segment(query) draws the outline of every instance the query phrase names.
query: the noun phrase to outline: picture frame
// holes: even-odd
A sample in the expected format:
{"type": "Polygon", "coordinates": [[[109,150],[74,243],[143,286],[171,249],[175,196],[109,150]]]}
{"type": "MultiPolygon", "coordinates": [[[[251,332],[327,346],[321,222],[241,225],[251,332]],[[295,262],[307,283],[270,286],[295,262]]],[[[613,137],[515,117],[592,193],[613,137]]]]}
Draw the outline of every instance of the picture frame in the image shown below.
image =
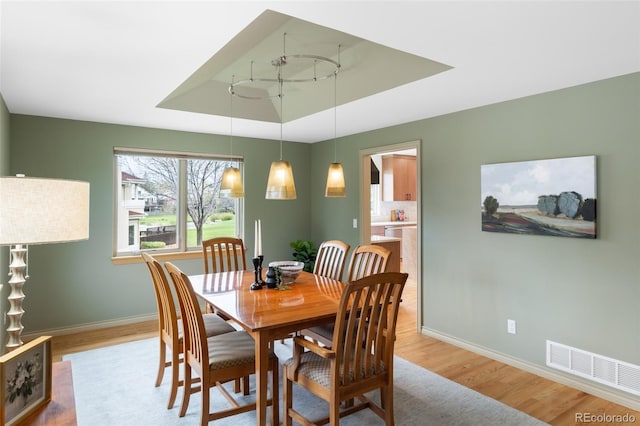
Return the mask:
{"type": "Polygon", "coordinates": [[[597,187],[596,155],[490,164],[481,165],[481,199],[482,231],[493,232],[593,239],[597,237],[596,191],[597,187]]]}
{"type": "Polygon", "coordinates": [[[14,425],[50,401],[52,392],[52,369],[51,346],[51,336],[41,336],[5,354],[0,357],[0,386],[2,386],[2,397],[0,403],[0,424],[8,426],[14,425]]]}

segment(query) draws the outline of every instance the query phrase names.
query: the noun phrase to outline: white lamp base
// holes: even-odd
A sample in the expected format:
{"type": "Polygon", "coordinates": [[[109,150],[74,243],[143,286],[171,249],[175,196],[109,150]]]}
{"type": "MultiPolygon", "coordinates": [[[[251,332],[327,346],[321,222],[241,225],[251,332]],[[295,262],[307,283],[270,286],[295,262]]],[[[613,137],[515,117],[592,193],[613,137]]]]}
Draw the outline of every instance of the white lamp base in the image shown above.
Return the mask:
{"type": "Polygon", "coordinates": [[[20,321],[24,312],[22,308],[22,303],[25,296],[22,290],[26,280],[25,273],[27,265],[25,261],[27,252],[26,246],[20,245],[15,245],[10,248],[11,257],[10,272],[11,277],[8,283],[11,287],[11,291],[8,297],[10,308],[7,313],[8,323],[7,331],[8,335],[8,341],[6,345],[7,350],[11,350],[22,345],[23,343],[20,337],[24,327],[20,321]]]}

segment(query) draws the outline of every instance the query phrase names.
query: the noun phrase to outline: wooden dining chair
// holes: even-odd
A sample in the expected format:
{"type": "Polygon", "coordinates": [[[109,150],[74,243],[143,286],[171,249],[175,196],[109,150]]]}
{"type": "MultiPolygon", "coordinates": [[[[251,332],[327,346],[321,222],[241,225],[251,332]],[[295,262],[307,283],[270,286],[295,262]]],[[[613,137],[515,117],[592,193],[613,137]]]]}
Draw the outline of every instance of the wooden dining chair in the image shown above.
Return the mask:
{"type": "Polygon", "coordinates": [[[245,246],[242,239],[229,237],[219,237],[206,240],[202,242],[202,246],[204,265],[204,274],[211,273],[233,271],[246,270],[245,246]]]}
{"type": "Polygon", "coordinates": [[[408,277],[407,273],[388,272],[372,275],[347,283],[342,293],[338,310],[331,349],[300,337],[294,337],[293,357],[284,363],[284,426],[290,426],[293,419],[302,424],[325,424],[338,425],[340,417],[368,408],[384,420],[387,426],[394,425],[393,402],[393,356],[396,325],[401,295],[408,277]],[[293,382],[301,386],[329,403],[329,417],[312,423],[293,407],[293,382]],[[376,403],[364,393],[380,389],[380,405],[376,403]],[[358,399],[358,404],[340,410],[340,402],[358,399]]]}
{"type": "MultiPolygon", "coordinates": [[[[329,240],[321,243],[318,250],[313,271],[313,274],[339,281],[342,280],[342,277],[345,264],[350,245],[344,242],[337,240],[329,240]]],[[[306,329],[301,332],[297,332],[289,336],[305,334],[306,329]]],[[[281,343],[284,343],[285,339],[281,339],[281,343]]]]}
{"type": "MultiPolygon", "coordinates": [[[[184,325],[184,386],[183,399],[179,415],[183,418],[187,411],[191,394],[201,391],[201,426],[207,425],[211,421],[256,409],[256,402],[240,405],[226,389],[224,383],[243,378],[255,373],[255,341],[246,331],[236,331],[215,336],[207,337],[205,333],[203,318],[199,302],[188,277],[181,270],[171,263],[164,264],[177,290],[179,303],[184,325]],[[210,412],[210,390],[215,386],[231,404],[231,408],[210,412]],[[200,383],[195,386],[194,374],[200,378],[200,383]]],[[[266,404],[271,407],[271,420],[274,425],[279,425],[279,365],[277,356],[270,350],[268,367],[271,372],[271,397],[266,404]]]]}
{"type": "MultiPolygon", "coordinates": [[[[391,251],[384,247],[376,245],[360,245],[354,249],[348,268],[346,280],[348,282],[360,279],[370,275],[385,272],[391,252],[391,251]]],[[[319,342],[329,347],[332,343],[333,337],[334,323],[332,322],[300,331],[299,335],[308,337],[314,341],[319,342]]]]}
{"type": "Polygon", "coordinates": [[[341,281],[350,245],[344,242],[337,240],[329,240],[321,243],[318,250],[313,272],[314,274],[340,281],[341,281]]]}
{"type": "MultiPolygon", "coordinates": [[[[183,361],[182,351],[183,335],[182,321],[178,317],[174,297],[163,269],[159,262],[147,253],[141,253],[151,275],[157,303],[159,326],[159,340],[160,346],[158,371],[155,386],[159,387],[162,382],[166,368],[171,366],[171,390],[168,405],[169,410],[173,407],[177,394],[177,389],[183,384],[179,380],[179,363],[183,361]],[[167,347],[169,350],[171,359],[167,361],[167,347]]],[[[234,327],[215,314],[207,314],[203,316],[206,336],[212,336],[235,331],[234,327]]]]}
{"type": "MultiPolygon", "coordinates": [[[[218,237],[202,241],[202,248],[205,274],[210,273],[246,270],[246,260],[244,243],[242,239],[230,237],[218,237]]],[[[205,311],[208,313],[214,312],[213,307],[205,303],[205,311]]]]}

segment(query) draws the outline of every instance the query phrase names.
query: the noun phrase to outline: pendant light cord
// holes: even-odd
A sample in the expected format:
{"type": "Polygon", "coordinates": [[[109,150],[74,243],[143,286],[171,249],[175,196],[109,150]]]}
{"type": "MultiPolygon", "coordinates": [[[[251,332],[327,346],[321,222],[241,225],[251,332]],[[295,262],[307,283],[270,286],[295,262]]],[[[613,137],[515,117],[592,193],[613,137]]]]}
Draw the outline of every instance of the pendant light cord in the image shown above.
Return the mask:
{"type": "MultiPolygon", "coordinates": [[[[233,161],[233,90],[230,94],[230,154],[232,158],[231,158],[233,161]]],[[[235,77],[233,74],[232,79],[232,85],[233,87],[235,77]]]]}
{"type": "Polygon", "coordinates": [[[334,73],[334,163],[337,163],[337,79],[338,73],[340,66],[340,45],[338,45],[338,67],[334,73]]]}
{"type": "Polygon", "coordinates": [[[282,161],[283,155],[282,157],[283,135],[283,84],[281,76],[281,65],[279,65],[278,68],[279,93],[280,109],[280,161],[282,161]]]}

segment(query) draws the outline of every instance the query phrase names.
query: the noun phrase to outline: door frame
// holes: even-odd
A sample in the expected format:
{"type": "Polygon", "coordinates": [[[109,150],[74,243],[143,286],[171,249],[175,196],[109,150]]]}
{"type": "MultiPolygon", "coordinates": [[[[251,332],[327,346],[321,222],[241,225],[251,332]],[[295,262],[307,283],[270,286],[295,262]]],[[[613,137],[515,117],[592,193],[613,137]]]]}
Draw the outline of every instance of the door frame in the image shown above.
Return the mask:
{"type": "Polygon", "coordinates": [[[381,154],[409,149],[416,149],[416,203],[417,215],[416,219],[417,227],[416,255],[417,263],[416,287],[417,309],[417,314],[416,323],[418,332],[421,332],[422,326],[422,254],[422,245],[421,182],[421,139],[363,149],[359,151],[360,159],[360,182],[359,199],[360,211],[359,215],[360,229],[360,241],[364,244],[369,244],[371,240],[370,188],[371,156],[375,154],[381,154]]]}

